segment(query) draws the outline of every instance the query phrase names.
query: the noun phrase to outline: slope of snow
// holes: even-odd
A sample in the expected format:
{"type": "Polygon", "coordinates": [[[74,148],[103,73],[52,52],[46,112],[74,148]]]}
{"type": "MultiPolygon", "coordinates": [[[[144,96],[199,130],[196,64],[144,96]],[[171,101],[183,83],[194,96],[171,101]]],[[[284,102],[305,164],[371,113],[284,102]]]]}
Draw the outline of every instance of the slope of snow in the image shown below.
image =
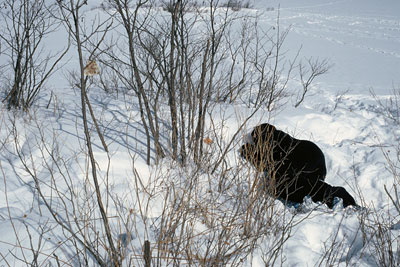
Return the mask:
{"type": "Polygon", "coordinates": [[[274,7],[275,11],[280,10],[281,24],[287,27],[291,27],[291,33],[286,44],[292,49],[302,46],[302,56],[307,56],[329,58],[334,65],[329,74],[324,76],[320,81],[326,82],[325,87],[330,91],[339,91],[347,88],[356,93],[362,93],[367,92],[368,88],[374,88],[378,94],[389,94],[393,84],[397,85],[399,81],[400,43],[400,24],[399,19],[400,2],[393,0],[377,1],[373,0],[315,1],[287,1],[256,1],[255,6],[266,7],[274,7]]]}

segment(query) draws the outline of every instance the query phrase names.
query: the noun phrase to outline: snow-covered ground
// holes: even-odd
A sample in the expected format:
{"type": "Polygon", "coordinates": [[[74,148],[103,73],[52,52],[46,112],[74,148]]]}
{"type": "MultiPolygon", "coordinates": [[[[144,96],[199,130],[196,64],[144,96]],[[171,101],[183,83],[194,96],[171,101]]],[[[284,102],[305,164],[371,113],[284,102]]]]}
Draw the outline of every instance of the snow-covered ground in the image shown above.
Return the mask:
{"type": "MultiPolygon", "coordinates": [[[[314,203],[304,203],[304,212],[297,213],[277,203],[278,209],[286,211],[295,223],[281,253],[273,264],[277,266],[314,266],[319,265],[382,266],[374,246],[378,241],[375,231],[390,237],[391,247],[386,249],[400,263],[399,226],[400,215],[385,190],[396,198],[393,185],[395,181],[388,165],[387,155],[395,159],[400,133],[399,125],[387,118],[385,110],[377,104],[377,99],[385,103],[393,96],[393,89],[400,89],[400,0],[303,0],[260,0],[253,4],[253,12],[261,14],[258,26],[267,28],[275,24],[279,13],[280,28],[291,29],[283,47],[290,59],[301,47],[300,58],[327,58],[332,65],[328,73],[317,78],[305,100],[299,107],[293,108],[294,98],[290,98],[284,108],[272,116],[265,110],[260,111],[246,126],[248,131],[259,122],[268,121],[298,138],[314,141],[325,152],[328,172],[326,181],[331,184],[345,187],[366,210],[336,208],[332,211],[314,203]],[[386,222],[387,229],[374,229],[378,222],[386,222]]],[[[80,110],[79,90],[68,88],[64,72],[60,71],[49,81],[48,90],[42,92],[38,101],[27,114],[7,110],[3,103],[0,110],[0,265],[21,266],[24,260],[31,262],[34,257],[32,247],[41,251],[38,258],[45,263],[60,257],[61,265],[74,265],[74,249],[61,247],[66,242],[65,233],[57,227],[52,215],[39,200],[34,181],[26,169],[33,170],[46,191],[42,193],[49,197],[57,189],[64,193],[68,192],[67,184],[73,186],[72,191],[83,200],[93,193],[91,182],[86,176],[88,160],[84,152],[85,146],[80,110]],[[52,103],[46,107],[52,93],[52,103]],[[89,190],[81,185],[88,184],[89,190]],[[20,161],[26,159],[26,166],[20,161]]],[[[132,234],[132,248],[127,251],[133,254],[140,252],[144,239],[152,241],[157,232],[142,218],[150,218],[156,223],[166,205],[161,194],[147,203],[144,195],[136,194],[140,176],[143,182],[168,189],[169,183],[176,182],[176,177],[190,176],[168,160],[162,160],[161,167],[145,165],[145,136],[141,122],[136,98],[128,94],[109,95],[97,88],[91,88],[89,95],[109,145],[110,159],[103,151],[94,131],[95,154],[103,185],[111,189],[115,198],[105,200],[114,229],[119,228],[117,217],[127,218],[138,209],[137,205],[149,205],[140,209],[146,213],[125,221],[125,225],[135,225],[132,234]],[[164,183],[156,179],[165,175],[174,177],[164,183]],[[134,175],[133,166],[138,172],[134,175]]],[[[240,105],[221,105],[214,109],[216,124],[224,122],[221,139],[227,143],[240,126],[241,120],[252,111],[240,105]]],[[[270,248],[270,240],[261,239],[253,253],[238,264],[245,266],[265,266],[264,258],[270,248]]],[[[82,201],[68,206],[86,218],[91,216],[90,205],[82,201]]],[[[227,154],[227,165],[243,165],[236,152],[238,145],[227,154]]],[[[300,82],[295,78],[288,82],[292,88],[301,87],[300,82]]],[[[72,59],[66,62],[66,68],[77,64],[72,52],[72,59]]],[[[217,144],[210,144],[208,154],[218,149],[217,144]]],[[[58,198],[54,195],[55,206],[64,207],[58,198]]],[[[101,1],[89,1],[89,7],[96,7],[101,1]]],[[[196,192],[195,196],[205,197],[210,192],[196,192]]],[[[207,224],[203,222],[196,228],[200,233],[207,224]]],[[[122,241],[126,232],[122,230],[119,237],[122,241]]],[[[63,218],[71,223],[77,218],[63,218]]],[[[228,208],[221,204],[218,209],[223,210],[228,208]]],[[[57,48],[57,40],[50,44],[57,48]]],[[[92,227],[97,222],[88,222],[92,227]]],[[[223,193],[216,200],[224,198],[223,193]]]]}
{"type": "Polygon", "coordinates": [[[387,0],[380,2],[372,0],[315,1],[311,0],[302,1],[286,0],[280,1],[257,1],[257,6],[265,5],[275,7],[280,5],[281,21],[284,26],[291,26],[292,30],[287,45],[293,48],[302,45],[302,56],[328,57],[334,65],[329,74],[324,76],[322,80],[327,83],[325,90],[336,92],[343,89],[349,89],[356,93],[368,94],[368,89],[372,87],[379,94],[389,94],[393,84],[398,83],[399,68],[399,17],[400,3],[395,0],[387,0]]]}

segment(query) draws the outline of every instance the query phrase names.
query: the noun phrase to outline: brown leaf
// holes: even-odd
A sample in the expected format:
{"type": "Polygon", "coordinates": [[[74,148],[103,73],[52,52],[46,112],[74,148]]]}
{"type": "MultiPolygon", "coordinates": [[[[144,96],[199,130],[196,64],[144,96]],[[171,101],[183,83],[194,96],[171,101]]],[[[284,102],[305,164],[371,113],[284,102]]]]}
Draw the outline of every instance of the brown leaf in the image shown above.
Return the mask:
{"type": "Polygon", "coordinates": [[[212,144],[213,142],[213,140],[211,138],[207,137],[203,139],[203,142],[208,145],[212,144]]]}

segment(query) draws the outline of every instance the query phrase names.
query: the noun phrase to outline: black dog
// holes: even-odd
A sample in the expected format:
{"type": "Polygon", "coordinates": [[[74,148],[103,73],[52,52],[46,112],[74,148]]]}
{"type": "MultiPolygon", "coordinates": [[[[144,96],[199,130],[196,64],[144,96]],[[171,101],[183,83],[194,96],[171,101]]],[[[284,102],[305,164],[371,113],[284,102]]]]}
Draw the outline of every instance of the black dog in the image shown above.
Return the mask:
{"type": "Polygon", "coordinates": [[[240,152],[241,156],[250,162],[260,171],[265,173],[266,181],[266,188],[271,195],[286,202],[287,201],[298,203],[302,203],[305,196],[310,196],[314,202],[321,202],[326,204],[330,208],[334,207],[336,197],[343,199],[343,206],[346,207],[350,205],[357,206],[353,197],[342,187],[338,187],[332,186],[324,182],[326,174],[326,170],[324,154],[317,145],[310,141],[296,139],[284,132],[276,129],[273,125],[265,123],[255,127],[248,137],[249,141],[242,145],[240,152]]]}

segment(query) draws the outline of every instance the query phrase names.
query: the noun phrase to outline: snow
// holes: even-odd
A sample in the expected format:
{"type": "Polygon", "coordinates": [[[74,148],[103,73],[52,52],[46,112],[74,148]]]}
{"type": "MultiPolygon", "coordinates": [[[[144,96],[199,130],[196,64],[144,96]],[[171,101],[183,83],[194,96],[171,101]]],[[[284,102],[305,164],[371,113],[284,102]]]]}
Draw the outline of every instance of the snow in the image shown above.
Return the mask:
{"type": "Polygon", "coordinates": [[[329,58],[334,65],[329,74],[322,77],[329,87],[324,87],[331,91],[338,91],[342,89],[350,89],[355,93],[362,93],[372,87],[380,94],[389,94],[393,84],[398,82],[399,69],[398,64],[400,55],[399,50],[400,45],[399,34],[399,17],[400,3],[395,0],[390,0],[379,2],[372,0],[319,1],[296,1],[292,0],[280,1],[257,1],[256,6],[271,6],[276,8],[280,4],[281,23],[292,28],[288,43],[291,47],[302,46],[302,56],[324,57],[329,58]]]}
{"type": "MultiPolygon", "coordinates": [[[[328,58],[332,66],[327,74],[318,77],[304,103],[297,108],[293,108],[294,98],[280,111],[272,115],[266,110],[259,111],[246,125],[243,135],[260,122],[270,120],[278,128],[286,131],[297,138],[311,140],[320,146],[326,157],[328,173],[326,181],[332,185],[345,187],[366,210],[344,209],[339,206],[333,210],[306,200],[303,212],[292,211],[278,203],[278,210],[296,222],[274,266],[311,266],[329,264],[340,266],[381,266],[378,256],[364,238],[375,239],[374,229],[365,229],[369,236],[363,236],[361,218],[369,222],[379,218],[389,226],[385,233],[393,237],[393,252],[400,253],[398,237],[400,233],[399,215],[385,191],[385,186],[390,193],[395,194],[393,186],[396,182],[388,167],[385,155],[394,156],[400,133],[398,126],[387,119],[371,94],[371,88],[380,100],[386,101],[400,85],[400,0],[303,0],[260,0],[255,2],[251,11],[261,15],[259,27],[275,26],[278,13],[281,27],[290,31],[283,47],[289,58],[300,50],[301,58],[328,58]],[[329,251],[336,251],[335,258],[326,257],[329,251]]],[[[52,196],[56,187],[62,196],[68,198],[68,183],[77,196],[82,196],[82,202],[67,202],[66,207],[77,210],[85,217],[92,212],[84,199],[94,192],[92,181],[86,177],[88,159],[84,153],[85,145],[78,90],[71,90],[66,80],[67,70],[73,69],[77,63],[75,54],[71,52],[62,70],[56,73],[48,84],[49,89],[40,93],[40,98],[27,114],[7,110],[5,104],[0,104],[0,265],[20,266],[21,262],[15,257],[32,259],[31,240],[36,247],[42,233],[40,261],[45,262],[56,250],[61,262],[74,259],[74,248],[64,248],[64,254],[57,250],[60,243],[67,242],[43,203],[39,203],[34,181],[25,168],[30,167],[44,185],[42,194],[52,196]],[[52,157],[57,159],[51,169],[46,165],[52,157]],[[46,108],[51,92],[54,96],[50,108],[46,108]],[[16,153],[16,147],[21,153],[19,157],[16,153]]],[[[156,231],[148,224],[156,225],[171,197],[165,199],[163,194],[173,188],[177,194],[186,194],[187,178],[195,174],[194,168],[181,169],[178,164],[166,158],[158,165],[147,166],[145,162],[145,136],[139,115],[138,104],[133,96],[111,95],[92,87],[89,95],[111,153],[105,154],[94,130],[92,132],[96,159],[103,187],[113,191],[114,199],[105,198],[114,229],[120,227],[119,236],[132,255],[140,254],[142,241],[154,238],[156,231]],[[137,187],[149,189],[164,188],[162,192],[138,192],[137,187]],[[123,227],[113,218],[118,216],[127,220],[123,227]],[[124,227],[132,230],[130,239],[124,227]],[[159,177],[170,177],[166,181],[159,177]],[[140,206],[144,214],[139,214],[140,206]]],[[[220,142],[226,145],[252,110],[242,105],[221,104],[214,109],[220,142]]],[[[227,194],[208,191],[218,186],[204,172],[199,179],[198,183],[204,183],[199,191],[192,192],[194,202],[186,204],[193,208],[203,199],[210,200],[209,212],[216,213],[230,210],[225,200],[234,197],[234,189],[227,189],[227,194]]],[[[258,242],[259,248],[239,264],[245,266],[265,266],[263,259],[272,241],[265,238],[258,242]]],[[[197,234],[206,232],[211,224],[222,225],[220,221],[200,216],[192,222],[197,234]]],[[[243,164],[236,154],[240,141],[238,137],[237,144],[229,151],[226,161],[233,169],[243,164]]],[[[101,11],[94,9],[102,1],[89,1],[87,17],[101,11]]],[[[59,31],[55,40],[49,40],[49,49],[58,49],[62,35],[59,31]]],[[[205,148],[210,159],[219,148],[215,143],[205,148]]],[[[295,78],[289,82],[293,88],[299,88],[302,84],[295,78]]],[[[55,197],[53,204],[63,210],[63,202],[55,197]]],[[[238,170],[238,176],[246,172],[252,177],[254,170],[238,170]]]]}

